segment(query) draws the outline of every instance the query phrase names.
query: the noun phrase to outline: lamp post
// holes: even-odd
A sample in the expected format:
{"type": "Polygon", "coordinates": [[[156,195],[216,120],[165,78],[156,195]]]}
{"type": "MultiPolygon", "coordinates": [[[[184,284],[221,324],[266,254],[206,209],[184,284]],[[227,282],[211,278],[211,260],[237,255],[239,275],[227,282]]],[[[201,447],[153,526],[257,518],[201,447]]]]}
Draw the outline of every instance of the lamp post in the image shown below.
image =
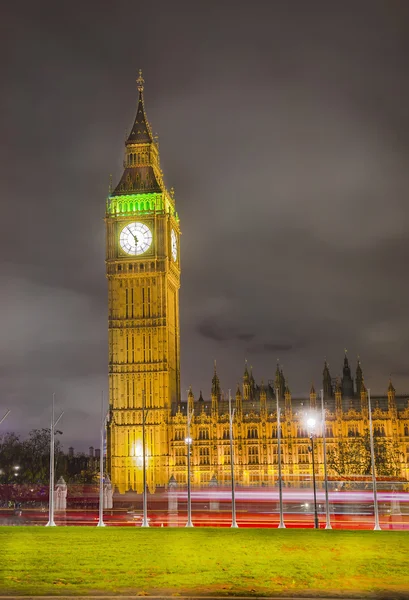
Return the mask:
{"type": "Polygon", "coordinates": [[[101,400],[101,418],[100,441],[100,471],[99,494],[99,520],[96,527],[105,527],[105,524],[103,520],[103,495],[104,473],[104,439],[106,424],[108,416],[108,410],[104,417],[103,407],[104,409],[104,402],[103,393],[102,391],[101,400]]]}
{"type": "Polygon", "coordinates": [[[187,520],[186,527],[194,527],[192,520],[191,513],[191,467],[190,458],[192,438],[191,439],[190,432],[191,420],[193,416],[194,410],[190,411],[189,408],[189,403],[188,401],[187,412],[187,437],[185,438],[185,442],[187,446],[187,468],[188,472],[187,475],[188,479],[187,483],[188,499],[187,507],[188,511],[188,516],[187,520]]]}
{"type": "Polygon", "coordinates": [[[7,417],[10,413],[12,411],[8,410],[7,410],[3,417],[0,420],[0,426],[7,417]]]}
{"type": "Polygon", "coordinates": [[[232,510],[232,521],[231,528],[238,528],[238,525],[236,519],[235,488],[234,463],[233,437],[233,424],[234,414],[235,410],[231,408],[231,391],[229,388],[228,402],[229,400],[229,429],[230,451],[231,479],[232,510]]]}
{"type": "Polygon", "coordinates": [[[54,421],[55,417],[55,393],[53,393],[52,400],[52,408],[50,434],[50,471],[49,494],[49,518],[46,526],[56,526],[54,519],[54,470],[55,438],[55,426],[57,425],[64,413],[62,412],[56,421],[54,421]]]}
{"type": "Polygon", "coordinates": [[[369,422],[370,445],[371,463],[371,470],[373,487],[374,507],[374,511],[375,521],[374,530],[381,530],[379,519],[379,511],[377,499],[377,486],[376,479],[375,456],[374,449],[373,430],[372,421],[371,400],[370,389],[367,390],[368,398],[369,422]]]}
{"type": "Polygon", "coordinates": [[[145,429],[147,413],[148,411],[145,410],[145,388],[142,391],[142,449],[143,483],[143,517],[141,527],[149,527],[149,524],[147,516],[147,500],[146,477],[146,456],[145,429]]]}
{"type": "Polygon", "coordinates": [[[319,530],[319,524],[317,506],[316,485],[315,468],[314,445],[314,441],[316,421],[314,418],[310,417],[307,422],[310,434],[309,437],[311,444],[310,449],[312,456],[313,485],[314,505],[314,528],[319,530]]]}
{"type": "Polygon", "coordinates": [[[325,529],[332,529],[330,518],[329,500],[328,485],[327,465],[326,448],[326,424],[324,402],[324,396],[323,389],[320,390],[321,401],[322,423],[323,450],[324,466],[324,480],[325,494],[326,516],[326,522],[325,529]]]}
{"type": "Polygon", "coordinates": [[[277,448],[278,470],[279,498],[279,505],[280,517],[279,521],[278,528],[285,528],[283,516],[283,503],[282,480],[281,452],[281,433],[280,418],[279,395],[279,390],[277,387],[275,391],[276,395],[277,423],[277,448]]]}

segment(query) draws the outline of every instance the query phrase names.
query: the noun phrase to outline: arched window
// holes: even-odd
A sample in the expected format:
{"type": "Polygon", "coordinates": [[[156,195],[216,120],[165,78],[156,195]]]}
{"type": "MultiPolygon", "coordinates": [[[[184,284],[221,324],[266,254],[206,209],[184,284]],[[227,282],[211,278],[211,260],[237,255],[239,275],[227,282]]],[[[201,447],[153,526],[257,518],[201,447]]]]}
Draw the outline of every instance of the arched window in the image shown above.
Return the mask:
{"type": "Polygon", "coordinates": [[[404,436],[409,437],[409,426],[407,425],[405,425],[404,428],[404,436]]]}
{"type": "Polygon", "coordinates": [[[259,462],[259,454],[258,447],[256,446],[250,446],[248,450],[248,460],[249,464],[258,464],[259,462]]]}

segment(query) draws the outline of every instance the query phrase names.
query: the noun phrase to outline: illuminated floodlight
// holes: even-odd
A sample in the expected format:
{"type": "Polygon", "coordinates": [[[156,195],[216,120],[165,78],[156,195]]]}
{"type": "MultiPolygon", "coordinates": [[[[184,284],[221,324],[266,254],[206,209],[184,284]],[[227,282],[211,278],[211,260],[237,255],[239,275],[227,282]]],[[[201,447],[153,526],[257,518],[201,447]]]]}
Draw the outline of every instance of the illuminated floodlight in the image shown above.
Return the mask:
{"type": "Polygon", "coordinates": [[[16,471],[20,469],[20,466],[16,465],[15,467],[14,465],[14,470],[16,470],[16,471]]]}
{"type": "Polygon", "coordinates": [[[307,421],[307,425],[309,429],[310,430],[314,430],[316,425],[316,419],[313,417],[309,417],[307,421]]]}
{"type": "Polygon", "coordinates": [[[187,444],[191,444],[192,442],[192,438],[190,437],[186,437],[185,439],[185,443],[187,444]]]}
{"type": "MultiPolygon", "coordinates": [[[[142,441],[138,440],[132,445],[131,450],[131,456],[133,460],[134,465],[139,468],[143,468],[143,448],[142,441]]],[[[149,452],[147,447],[145,450],[145,459],[147,463],[149,459],[149,452]]]]}

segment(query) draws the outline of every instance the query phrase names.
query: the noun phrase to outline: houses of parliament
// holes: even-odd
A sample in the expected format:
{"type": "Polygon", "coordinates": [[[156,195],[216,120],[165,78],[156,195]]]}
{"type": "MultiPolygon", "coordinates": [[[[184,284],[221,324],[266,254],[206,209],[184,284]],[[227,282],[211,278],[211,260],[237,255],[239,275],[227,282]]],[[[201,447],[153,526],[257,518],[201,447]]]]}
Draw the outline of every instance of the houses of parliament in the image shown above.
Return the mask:
{"type": "MultiPolygon", "coordinates": [[[[106,207],[106,273],[108,282],[109,374],[110,418],[107,433],[107,469],[114,484],[121,493],[130,490],[142,491],[142,433],[144,421],[147,483],[151,491],[172,483],[184,485],[187,480],[187,414],[193,412],[190,429],[191,445],[192,483],[198,485],[227,484],[231,478],[228,398],[223,394],[215,363],[207,394],[189,392],[187,401],[181,401],[180,381],[179,289],[180,285],[180,221],[176,208],[174,191],[166,188],[161,168],[158,145],[147,119],[144,102],[144,81],[140,72],[137,82],[139,95],[135,120],[125,144],[124,170],[119,183],[110,192],[106,207]]],[[[238,485],[273,485],[277,480],[277,436],[276,389],[280,403],[282,468],[285,477],[298,481],[311,475],[312,469],[308,434],[305,423],[307,414],[321,411],[321,399],[312,385],[308,398],[293,398],[286,378],[279,363],[270,381],[256,383],[252,370],[245,364],[242,380],[233,393],[232,404],[235,412],[233,426],[235,476],[238,485]]],[[[331,377],[328,365],[324,365],[322,386],[325,404],[327,452],[336,447],[340,440],[352,440],[364,435],[368,428],[368,397],[360,360],[353,378],[348,358],[345,353],[342,379],[337,381],[331,377]]],[[[409,479],[409,397],[397,395],[390,380],[385,396],[372,397],[373,435],[389,441],[398,449],[399,477],[409,479]]],[[[322,434],[318,432],[316,441],[318,470],[323,471],[323,453],[322,434]]]]}

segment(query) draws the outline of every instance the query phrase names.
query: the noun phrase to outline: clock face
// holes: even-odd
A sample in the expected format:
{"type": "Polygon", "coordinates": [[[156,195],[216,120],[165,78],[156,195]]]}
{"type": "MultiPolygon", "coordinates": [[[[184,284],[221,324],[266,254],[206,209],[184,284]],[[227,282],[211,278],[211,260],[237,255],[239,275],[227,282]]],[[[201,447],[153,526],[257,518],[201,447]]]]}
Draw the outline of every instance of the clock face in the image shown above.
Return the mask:
{"type": "Polygon", "coordinates": [[[134,222],[126,225],[122,230],[120,234],[120,247],[128,254],[134,255],[136,256],[145,253],[150,247],[152,243],[152,232],[146,224],[138,222],[134,222]]]}
{"type": "Polygon", "coordinates": [[[178,250],[177,237],[175,232],[172,228],[171,235],[171,251],[173,260],[176,262],[177,258],[178,250]]]}

